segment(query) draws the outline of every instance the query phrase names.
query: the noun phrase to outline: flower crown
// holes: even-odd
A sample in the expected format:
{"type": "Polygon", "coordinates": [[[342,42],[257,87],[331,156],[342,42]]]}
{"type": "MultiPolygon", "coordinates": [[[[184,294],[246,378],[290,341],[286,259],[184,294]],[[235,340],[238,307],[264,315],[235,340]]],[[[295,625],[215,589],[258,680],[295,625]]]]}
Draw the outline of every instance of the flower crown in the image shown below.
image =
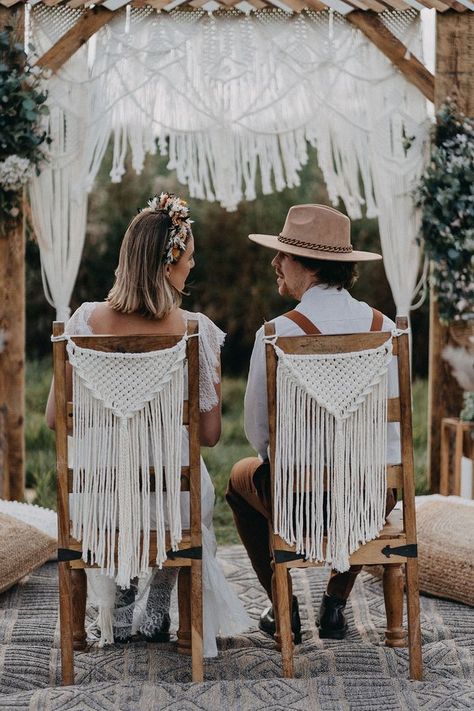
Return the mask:
{"type": "Polygon", "coordinates": [[[163,259],[164,264],[172,264],[177,262],[182,254],[186,249],[186,241],[191,231],[191,225],[193,221],[189,217],[189,209],[186,202],[182,199],[171,193],[162,192],[159,196],[156,195],[148,201],[148,208],[153,211],[158,212],[165,212],[170,217],[172,224],[168,233],[168,240],[166,244],[163,259]]]}

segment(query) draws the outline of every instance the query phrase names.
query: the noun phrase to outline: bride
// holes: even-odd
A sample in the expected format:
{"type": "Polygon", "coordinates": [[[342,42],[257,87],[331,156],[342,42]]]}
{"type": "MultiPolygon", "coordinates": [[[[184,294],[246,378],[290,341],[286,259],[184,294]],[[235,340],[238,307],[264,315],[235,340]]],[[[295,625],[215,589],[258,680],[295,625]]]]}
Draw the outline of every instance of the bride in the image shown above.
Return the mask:
{"type": "MultiPolygon", "coordinates": [[[[200,441],[202,446],[214,446],[221,435],[220,349],[226,335],[203,313],[191,313],[180,308],[185,283],[194,264],[194,240],[186,202],[172,194],[160,193],[131,222],[123,239],[114,284],[105,302],[84,302],[66,324],[66,335],[117,335],[150,334],[185,335],[187,318],[197,319],[199,324],[200,402],[200,441]]],[[[155,642],[168,641],[170,637],[170,597],[177,578],[178,568],[167,568],[150,572],[147,578],[132,581],[130,589],[120,590],[112,579],[94,570],[88,570],[88,602],[98,608],[96,623],[100,630],[100,644],[129,641],[136,632],[141,639],[155,642]]],[[[216,635],[236,635],[250,626],[250,621],[239,600],[230,588],[215,558],[216,544],[212,523],[214,502],[214,489],[205,464],[201,458],[202,530],[203,538],[203,590],[204,656],[217,656],[216,635]]],[[[54,428],[55,412],[52,386],[46,410],[47,425],[54,428]]],[[[181,513],[184,527],[190,518],[185,505],[186,495],[182,494],[181,513]]],[[[183,441],[183,452],[187,447],[183,441]]]]}

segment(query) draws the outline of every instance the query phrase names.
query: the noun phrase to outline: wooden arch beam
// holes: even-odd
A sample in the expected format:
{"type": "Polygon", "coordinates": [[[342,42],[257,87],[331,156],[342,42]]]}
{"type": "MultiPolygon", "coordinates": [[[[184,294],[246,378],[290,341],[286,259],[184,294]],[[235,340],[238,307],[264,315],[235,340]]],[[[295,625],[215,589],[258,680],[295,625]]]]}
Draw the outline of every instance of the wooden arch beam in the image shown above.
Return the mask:
{"type": "Polygon", "coordinates": [[[434,77],[422,63],[414,56],[407,57],[407,48],[401,41],[396,38],[377,16],[376,14],[369,11],[354,11],[345,15],[345,19],[359,29],[401,72],[410,83],[417,87],[428,100],[434,103],[434,77]]]}
{"type": "Polygon", "coordinates": [[[97,31],[111,20],[115,13],[103,7],[99,6],[85,11],[85,12],[72,28],[65,33],[36,63],[36,65],[47,68],[56,73],[74,53],[94,35],[97,31]]]}

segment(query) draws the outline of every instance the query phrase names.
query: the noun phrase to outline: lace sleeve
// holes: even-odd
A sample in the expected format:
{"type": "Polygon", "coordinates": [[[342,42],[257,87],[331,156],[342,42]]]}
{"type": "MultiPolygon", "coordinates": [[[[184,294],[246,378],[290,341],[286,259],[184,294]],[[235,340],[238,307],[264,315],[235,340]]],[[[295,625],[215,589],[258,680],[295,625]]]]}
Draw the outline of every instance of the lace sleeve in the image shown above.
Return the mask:
{"type": "Polygon", "coordinates": [[[209,412],[218,402],[215,386],[220,380],[218,369],[220,362],[220,350],[224,342],[226,334],[220,329],[207,317],[203,314],[199,313],[194,314],[188,312],[186,316],[190,319],[197,318],[199,326],[199,338],[200,346],[199,350],[200,372],[200,412],[209,412]]]}
{"type": "Polygon", "coordinates": [[[93,335],[88,322],[94,306],[95,306],[95,302],[84,302],[73,314],[65,325],[65,335],[93,335]]]}

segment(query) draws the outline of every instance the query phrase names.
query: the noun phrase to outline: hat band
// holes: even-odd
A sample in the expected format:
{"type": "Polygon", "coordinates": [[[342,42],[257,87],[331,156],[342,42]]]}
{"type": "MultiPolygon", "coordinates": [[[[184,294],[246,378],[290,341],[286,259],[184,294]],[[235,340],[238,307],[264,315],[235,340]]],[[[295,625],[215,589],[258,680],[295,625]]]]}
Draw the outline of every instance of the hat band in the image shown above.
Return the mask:
{"type": "Polygon", "coordinates": [[[352,245],[346,246],[333,246],[329,245],[308,243],[303,241],[287,237],[280,234],[277,241],[294,246],[308,249],[317,251],[321,251],[339,253],[351,253],[353,249],[352,245]]]}

